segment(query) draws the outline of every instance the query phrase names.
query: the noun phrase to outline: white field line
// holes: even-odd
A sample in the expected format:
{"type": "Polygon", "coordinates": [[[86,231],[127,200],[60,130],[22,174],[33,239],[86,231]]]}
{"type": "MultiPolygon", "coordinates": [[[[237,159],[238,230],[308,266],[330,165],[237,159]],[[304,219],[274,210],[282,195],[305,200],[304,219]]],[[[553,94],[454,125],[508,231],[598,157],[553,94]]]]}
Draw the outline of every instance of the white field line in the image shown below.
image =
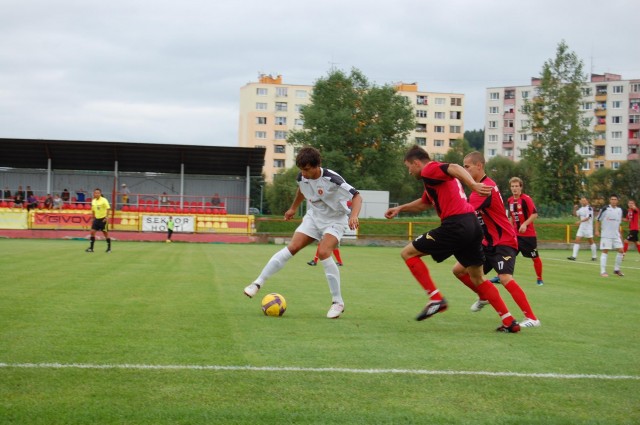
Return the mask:
{"type": "MultiPolygon", "coordinates": [[[[592,261],[580,260],[572,261],[565,259],[546,257],[542,257],[544,262],[548,260],[567,263],[591,265],[595,266],[600,267],[600,255],[598,254],[596,261],[592,261]]],[[[631,265],[630,260],[626,261],[626,263],[624,259],[621,266],[621,270],[624,272],[625,269],[640,270],[640,265],[635,264],[631,265]]],[[[613,266],[613,261],[609,258],[607,268],[612,270],[613,266]]],[[[611,252],[609,256],[612,257],[611,252]]],[[[640,261],[640,260],[636,259],[636,261],[640,261]]],[[[615,258],[615,255],[612,256],[615,258]]]]}
{"type": "Polygon", "coordinates": [[[410,369],[363,369],[341,368],[314,368],[308,367],[234,366],[212,365],[158,365],[136,364],[89,364],[33,363],[0,363],[0,368],[47,369],[85,369],[108,370],[196,370],[215,371],[298,372],[325,373],[376,374],[434,375],[506,377],[561,379],[625,380],[640,380],[640,376],[627,375],[577,374],[535,373],[476,371],[432,370],[410,369]]]}

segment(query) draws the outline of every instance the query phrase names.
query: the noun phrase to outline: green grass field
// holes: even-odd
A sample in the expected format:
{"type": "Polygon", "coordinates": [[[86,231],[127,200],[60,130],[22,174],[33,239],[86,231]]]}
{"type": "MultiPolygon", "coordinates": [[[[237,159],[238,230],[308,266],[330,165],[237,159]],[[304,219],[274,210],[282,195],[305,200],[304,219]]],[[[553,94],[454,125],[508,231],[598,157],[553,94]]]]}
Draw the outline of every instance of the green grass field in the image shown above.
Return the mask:
{"type": "MultiPolygon", "coordinates": [[[[314,254],[311,247],[292,259],[260,292],[279,292],[287,298],[288,310],[281,319],[263,316],[259,299],[247,299],[241,292],[281,246],[115,242],[112,255],[104,254],[105,242],[96,242],[96,253],[85,254],[86,241],[3,240],[0,244],[0,424],[531,424],[640,424],[640,342],[638,326],[640,299],[640,254],[629,252],[622,267],[626,277],[599,278],[598,264],[590,261],[568,262],[569,251],[543,251],[545,286],[537,287],[530,260],[519,258],[516,274],[543,326],[525,330],[518,334],[496,334],[499,318],[489,306],[479,313],[469,312],[475,296],[450,275],[451,260],[438,265],[427,259],[432,275],[450,303],[448,311],[421,323],[412,320],[427,299],[399,257],[399,248],[346,246],[341,249],[345,265],[341,270],[346,312],[338,321],[324,318],[331,301],[322,268],[305,265],[314,254]]],[[[500,290],[516,318],[522,317],[505,290],[500,290]]],[[[581,259],[590,257],[583,249],[581,259]]]]}

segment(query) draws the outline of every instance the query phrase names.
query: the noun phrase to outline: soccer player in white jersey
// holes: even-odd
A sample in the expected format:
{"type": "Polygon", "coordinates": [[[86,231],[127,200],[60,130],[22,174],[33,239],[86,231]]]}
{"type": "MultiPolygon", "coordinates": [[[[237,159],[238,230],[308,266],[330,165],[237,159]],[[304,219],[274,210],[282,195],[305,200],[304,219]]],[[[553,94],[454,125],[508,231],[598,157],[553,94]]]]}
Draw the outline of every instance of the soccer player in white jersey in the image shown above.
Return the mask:
{"type": "Polygon", "coordinates": [[[591,249],[591,260],[596,262],[597,247],[594,241],[593,234],[593,217],[594,219],[593,209],[589,203],[588,199],[583,195],[580,200],[581,207],[579,209],[577,204],[574,207],[574,213],[578,218],[577,225],[579,225],[576,235],[572,256],[566,258],[575,262],[580,246],[581,238],[587,238],[591,249]]]}
{"type": "Polygon", "coordinates": [[[620,229],[622,218],[622,209],[618,207],[619,198],[616,194],[612,194],[609,199],[610,204],[602,209],[597,217],[596,226],[596,236],[601,236],[600,244],[601,254],[600,262],[601,276],[608,277],[606,270],[608,251],[611,249],[617,249],[617,253],[614,266],[614,274],[621,277],[625,275],[619,270],[624,256],[622,238],[621,239],[620,229]]]}
{"type": "Polygon", "coordinates": [[[257,294],[267,279],[283,268],[286,263],[303,248],[314,242],[319,241],[318,254],[320,262],[323,266],[332,298],[332,304],[327,314],[328,318],[337,318],[344,312],[344,303],[341,292],[340,272],[331,252],[336,249],[347,227],[353,230],[358,228],[359,224],[358,216],[362,205],[362,198],[359,192],[334,171],[321,167],[321,155],[317,149],[310,147],[302,147],[296,158],[296,165],[300,170],[297,179],[298,188],[292,205],[284,214],[284,220],[291,220],[302,201],[306,199],[308,208],[302,222],[295,231],[290,243],[271,257],[258,277],[244,289],[244,294],[251,298],[257,294]],[[351,208],[346,204],[351,201],[351,208]]]}

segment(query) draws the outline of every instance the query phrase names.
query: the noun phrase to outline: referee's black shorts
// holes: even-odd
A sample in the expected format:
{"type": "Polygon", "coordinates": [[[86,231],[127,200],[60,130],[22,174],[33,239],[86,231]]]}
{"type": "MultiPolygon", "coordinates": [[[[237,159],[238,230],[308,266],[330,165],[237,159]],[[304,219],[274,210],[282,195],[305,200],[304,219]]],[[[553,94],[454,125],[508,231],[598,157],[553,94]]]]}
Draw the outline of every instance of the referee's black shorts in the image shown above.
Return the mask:
{"type": "Polygon", "coordinates": [[[105,232],[108,231],[107,222],[107,217],[99,219],[95,218],[93,221],[91,229],[97,231],[101,231],[105,232]]]}

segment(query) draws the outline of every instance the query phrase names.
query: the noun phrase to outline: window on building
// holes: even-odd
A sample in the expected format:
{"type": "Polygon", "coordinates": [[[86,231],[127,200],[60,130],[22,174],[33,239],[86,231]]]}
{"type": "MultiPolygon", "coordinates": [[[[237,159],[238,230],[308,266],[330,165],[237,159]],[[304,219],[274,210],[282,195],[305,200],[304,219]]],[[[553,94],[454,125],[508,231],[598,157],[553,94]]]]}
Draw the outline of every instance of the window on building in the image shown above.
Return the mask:
{"type": "Polygon", "coordinates": [[[498,92],[490,92],[490,97],[489,95],[490,100],[499,100],[500,98],[500,93],[498,92]]]}
{"type": "Polygon", "coordinates": [[[445,119],[445,112],[435,112],[434,114],[434,118],[440,120],[445,119]]]}
{"type": "Polygon", "coordinates": [[[308,96],[308,94],[306,90],[296,90],[295,93],[296,98],[307,98],[308,96]]]}
{"type": "Polygon", "coordinates": [[[632,83],[630,86],[630,91],[634,93],[636,93],[640,92],[640,83],[632,83]]]}
{"type": "Polygon", "coordinates": [[[513,134],[503,134],[503,142],[513,142],[513,134]]]}
{"type": "Polygon", "coordinates": [[[591,96],[593,92],[591,87],[584,87],[586,88],[582,88],[582,95],[586,97],[587,96],[591,96]]]}
{"type": "Polygon", "coordinates": [[[623,87],[622,85],[614,85],[613,88],[612,92],[614,93],[618,93],[619,94],[624,92],[623,87]]]}
{"type": "Polygon", "coordinates": [[[611,139],[622,139],[622,131],[612,131],[611,134],[611,139]]]}
{"type": "Polygon", "coordinates": [[[263,131],[256,131],[255,134],[255,138],[258,139],[266,139],[267,137],[267,132],[263,131]]]}
{"type": "Polygon", "coordinates": [[[492,135],[488,135],[488,141],[491,142],[497,142],[498,140],[498,135],[494,134],[490,134],[492,135]]]}
{"type": "Polygon", "coordinates": [[[457,125],[452,125],[450,126],[449,127],[449,132],[452,133],[461,133],[461,126],[457,125]]]}
{"type": "Polygon", "coordinates": [[[285,140],[287,136],[287,133],[288,132],[279,130],[274,132],[274,138],[277,140],[285,140]]]}
{"type": "Polygon", "coordinates": [[[499,114],[499,107],[495,106],[491,106],[493,107],[489,107],[489,114],[499,114]]]}
{"type": "Polygon", "coordinates": [[[462,100],[461,98],[453,97],[451,99],[451,106],[461,106],[462,102],[462,100]]]}
{"type": "Polygon", "coordinates": [[[304,120],[300,118],[296,118],[294,122],[294,125],[300,127],[304,126],[304,120]]]}
{"type": "Polygon", "coordinates": [[[279,117],[275,117],[275,124],[278,125],[286,125],[287,123],[287,117],[281,117],[277,116],[279,117]]]}
{"type": "Polygon", "coordinates": [[[582,102],[582,106],[581,109],[586,111],[587,110],[592,110],[593,108],[593,103],[591,102],[582,102]]]}
{"type": "Polygon", "coordinates": [[[497,121],[489,121],[488,124],[488,128],[493,129],[497,128],[497,121]]]}
{"type": "Polygon", "coordinates": [[[615,124],[619,124],[622,123],[622,116],[612,116],[611,119],[611,123],[615,124]]]}
{"type": "Polygon", "coordinates": [[[274,168],[284,168],[285,166],[285,160],[283,159],[274,159],[273,164],[274,168]]]}
{"type": "Polygon", "coordinates": [[[422,110],[418,109],[417,111],[416,109],[416,117],[421,118],[426,118],[428,117],[427,110],[422,110]]]}
{"type": "Polygon", "coordinates": [[[446,98],[438,97],[435,100],[435,105],[446,105],[446,98]]]}
{"type": "Polygon", "coordinates": [[[436,139],[435,141],[434,139],[434,147],[443,147],[445,142],[443,141],[445,140],[440,140],[436,139]]]}
{"type": "Polygon", "coordinates": [[[589,161],[584,161],[582,165],[582,169],[583,171],[587,171],[591,169],[591,165],[589,161]]]}
{"type": "Polygon", "coordinates": [[[256,88],[256,94],[259,96],[267,96],[268,94],[268,89],[266,88],[256,88]]]}
{"type": "Polygon", "coordinates": [[[443,161],[444,159],[445,154],[441,153],[435,153],[433,156],[435,161],[443,161]]]}
{"type": "Polygon", "coordinates": [[[622,147],[620,146],[612,146],[611,149],[611,153],[614,154],[622,154],[622,147]]]}
{"type": "Polygon", "coordinates": [[[279,154],[285,153],[285,145],[276,145],[278,144],[274,145],[274,153],[281,153],[279,154]]]}
{"type": "Polygon", "coordinates": [[[528,99],[529,97],[529,91],[522,91],[521,94],[522,99],[528,99]]]}
{"type": "Polygon", "coordinates": [[[489,156],[491,157],[496,156],[497,149],[488,149],[488,151],[487,151],[489,156]]]}
{"type": "Polygon", "coordinates": [[[512,120],[504,120],[504,127],[509,128],[513,128],[514,126],[514,121],[512,120]]]}
{"type": "Polygon", "coordinates": [[[256,110],[267,110],[268,106],[267,107],[267,103],[259,102],[257,102],[256,105],[256,110]]]}
{"type": "Polygon", "coordinates": [[[511,149],[504,149],[503,151],[505,156],[510,157],[514,156],[513,155],[513,150],[511,149]]]}
{"type": "Polygon", "coordinates": [[[449,141],[449,145],[450,149],[452,146],[453,148],[455,144],[457,140],[457,139],[450,139],[449,141]]]}
{"type": "Polygon", "coordinates": [[[415,131],[418,132],[426,132],[427,130],[427,124],[425,124],[417,123],[415,131]]]}
{"type": "Polygon", "coordinates": [[[445,131],[445,127],[443,126],[434,126],[434,132],[437,133],[444,133],[445,131]]]}
{"type": "Polygon", "coordinates": [[[580,148],[580,154],[584,156],[591,156],[593,151],[592,152],[592,148],[589,146],[583,146],[581,147],[580,148]]]}
{"type": "Polygon", "coordinates": [[[267,117],[256,117],[256,124],[261,125],[266,125],[267,123],[267,117]]]}
{"type": "Polygon", "coordinates": [[[415,139],[415,143],[419,146],[426,146],[427,143],[427,139],[423,137],[416,137],[415,139]]]}
{"type": "Polygon", "coordinates": [[[611,168],[614,170],[616,170],[620,168],[621,163],[616,161],[615,161],[611,163],[611,168]]]}
{"type": "Polygon", "coordinates": [[[528,134],[524,133],[521,133],[520,136],[520,141],[526,142],[528,139],[528,134]]]}
{"type": "Polygon", "coordinates": [[[594,169],[597,169],[604,168],[605,164],[604,161],[598,160],[596,161],[594,161],[594,169]]]}
{"type": "Polygon", "coordinates": [[[287,110],[287,102],[277,102],[275,103],[276,111],[286,112],[287,110]]]}
{"type": "Polygon", "coordinates": [[[507,99],[515,99],[515,90],[505,90],[504,94],[504,98],[507,99]]]}
{"type": "Polygon", "coordinates": [[[300,113],[302,112],[302,108],[306,105],[300,104],[295,104],[294,106],[294,110],[296,113],[300,113]]]}
{"type": "Polygon", "coordinates": [[[286,87],[277,87],[276,90],[276,96],[279,97],[287,97],[288,95],[288,88],[286,87]]]}
{"type": "Polygon", "coordinates": [[[640,115],[630,115],[629,118],[629,123],[640,123],[640,115]]]}
{"type": "Polygon", "coordinates": [[[620,101],[612,101],[611,104],[612,109],[621,109],[622,107],[622,102],[620,101]]]}
{"type": "Polygon", "coordinates": [[[416,98],[416,104],[419,105],[428,105],[428,96],[422,95],[418,95],[416,98]]]}
{"type": "Polygon", "coordinates": [[[460,111],[450,111],[450,119],[454,120],[458,120],[462,119],[462,112],[460,111]]]}

